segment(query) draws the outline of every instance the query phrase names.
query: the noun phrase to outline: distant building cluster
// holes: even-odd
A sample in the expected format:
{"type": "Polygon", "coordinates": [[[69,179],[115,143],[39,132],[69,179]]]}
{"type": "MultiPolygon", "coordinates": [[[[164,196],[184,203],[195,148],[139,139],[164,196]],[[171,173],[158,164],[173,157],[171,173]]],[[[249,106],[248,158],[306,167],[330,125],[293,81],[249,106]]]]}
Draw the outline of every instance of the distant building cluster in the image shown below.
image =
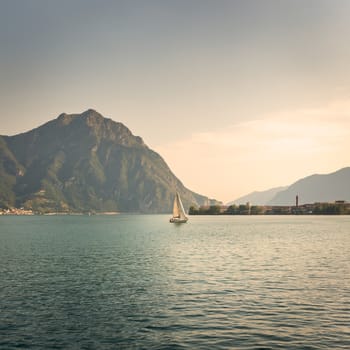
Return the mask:
{"type": "Polygon", "coordinates": [[[343,200],[338,200],[334,202],[318,202],[311,204],[304,204],[300,205],[298,202],[298,197],[296,197],[296,203],[292,206],[281,206],[273,205],[275,206],[266,205],[262,206],[252,205],[249,202],[245,204],[225,206],[221,205],[207,206],[202,206],[198,208],[191,207],[189,211],[189,215],[350,215],[350,203],[343,200]]]}
{"type": "Polygon", "coordinates": [[[0,215],[34,215],[34,213],[32,210],[28,210],[23,208],[11,208],[7,209],[0,209],[0,215]]]}

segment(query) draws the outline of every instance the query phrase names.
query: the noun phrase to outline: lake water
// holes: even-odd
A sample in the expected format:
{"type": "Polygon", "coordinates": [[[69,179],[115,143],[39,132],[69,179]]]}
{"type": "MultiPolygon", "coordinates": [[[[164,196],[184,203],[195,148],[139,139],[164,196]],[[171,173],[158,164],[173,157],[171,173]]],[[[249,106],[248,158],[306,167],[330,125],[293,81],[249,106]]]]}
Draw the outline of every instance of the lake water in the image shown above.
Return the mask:
{"type": "Polygon", "coordinates": [[[180,225],[170,224],[167,216],[118,215],[114,216],[68,216],[0,217],[0,349],[278,349],[350,349],[350,217],[283,216],[237,217],[190,217],[189,223],[180,225]]]}

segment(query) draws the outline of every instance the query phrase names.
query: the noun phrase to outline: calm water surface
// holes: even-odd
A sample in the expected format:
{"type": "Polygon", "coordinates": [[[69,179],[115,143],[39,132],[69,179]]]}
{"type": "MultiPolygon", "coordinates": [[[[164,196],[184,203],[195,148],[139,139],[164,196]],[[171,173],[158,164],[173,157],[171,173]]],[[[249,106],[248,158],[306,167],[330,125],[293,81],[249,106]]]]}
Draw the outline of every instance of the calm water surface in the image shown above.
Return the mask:
{"type": "Polygon", "coordinates": [[[350,217],[303,217],[299,216],[253,217],[190,217],[188,224],[178,225],[168,223],[168,216],[119,215],[109,216],[0,217],[0,349],[277,349],[350,349],[350,217]]]}

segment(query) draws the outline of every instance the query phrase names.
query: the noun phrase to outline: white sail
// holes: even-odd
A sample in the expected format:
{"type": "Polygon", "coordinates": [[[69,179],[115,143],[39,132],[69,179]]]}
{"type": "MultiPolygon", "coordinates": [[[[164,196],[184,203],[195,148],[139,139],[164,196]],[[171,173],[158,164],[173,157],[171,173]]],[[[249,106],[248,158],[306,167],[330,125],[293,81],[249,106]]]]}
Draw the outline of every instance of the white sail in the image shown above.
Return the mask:
{"type": "Polygon", "coordinates": [[[170,220],[170,222],[186,222],[188,219],[185,214],[185,213],[182,202],[181,201],[180,196],[177,192],[174,199],[173,210],[173,216],[170,220]]]}
{"type": "Polygon", "coordinates": [[[179,203],[178,196],[177,192],[174,199],[173,210],[173,217],[180,217],[180,212],[179,203]]]}

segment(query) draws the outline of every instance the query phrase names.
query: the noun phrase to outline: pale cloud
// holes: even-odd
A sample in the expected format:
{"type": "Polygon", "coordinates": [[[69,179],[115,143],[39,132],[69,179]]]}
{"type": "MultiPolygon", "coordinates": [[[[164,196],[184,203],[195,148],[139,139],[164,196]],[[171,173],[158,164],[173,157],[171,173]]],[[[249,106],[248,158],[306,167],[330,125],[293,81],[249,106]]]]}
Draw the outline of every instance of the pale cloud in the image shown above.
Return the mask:
{"type": "Polygon", "coordinates": [[[350,165],[350,100],[339,100],[317,108],[303,109],[263,115],[258,119],[251,121],[238,123],[224,129],[192,134],[189,138],[157,147],[157,151],[164,157],[176,175],[190,188],[200,193],[214,197],[225,202],[255,190],[262,190],[277,186],[289,184],[302,177],[316,173],[326,173],[350,165]]]}

